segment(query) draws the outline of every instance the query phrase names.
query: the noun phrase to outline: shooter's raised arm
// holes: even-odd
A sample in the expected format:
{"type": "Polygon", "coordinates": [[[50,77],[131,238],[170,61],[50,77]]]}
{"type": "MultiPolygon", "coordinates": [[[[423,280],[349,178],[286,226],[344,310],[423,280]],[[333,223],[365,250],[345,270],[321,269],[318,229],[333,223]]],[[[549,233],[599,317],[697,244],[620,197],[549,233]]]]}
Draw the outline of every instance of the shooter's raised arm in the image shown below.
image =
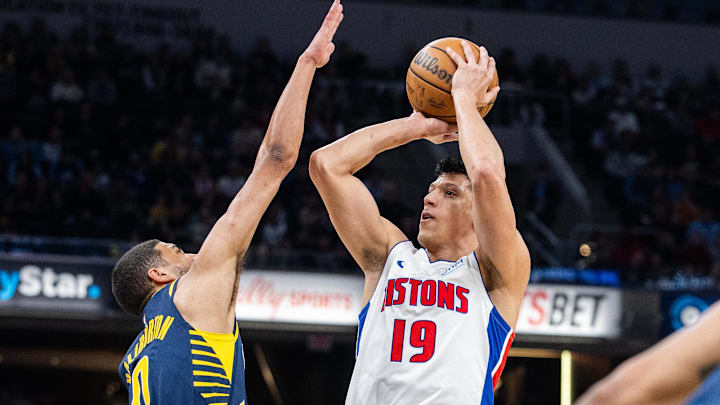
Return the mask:
{"type": "Polygon", "coordinates": [[[495,74],[495,60],[489,56],[485,48],[481,46],[479,60],[476,59],[469,44],[464,40],[462,44],[467,61],[450,48],[445,49],[458,66],[452,82],[452,93],[458,121],[460,151],[470,179],[473,195],[473,221],[479,244],[477,255],[491,294],[501,314],[511,325],[515,325],[520,304],[529,277],[530,261],[528,250],[516,227],[515,215],[505,180],[505,170],[503,154],[491,131],[478,111],[479,106],[486,105],[498,96],[499,88],[487,89],[495,74]]]}
{"type": "Polygon", "coordinates": [[[341,1],[335,0],[322,25],[308,47],[299,58],[291,77],[280,98],[271,118],[267,132],[259,149],[253,170],[246,183],[234,198],[227,210],[217,222],[204,242],[190,271],[180,280],[175,298],[176,305],[181,309],[183,316],[197,328],[210,331],[228,332],[227,328],[233,326],[235,294],[241,262],[261,218],[285,177],[294,166],[297,159],[303,133],[306,105],[312,80],[316,69],[326,64],[334,50],[333,37],[343,17],[341,1]]]}
{"type": "Polygon", "coordinates": [[[365,274],[366,280],[363,298],[363,302],[367,302],[373,292],[390,248],[398,242],[408,239],[399,228],[381,216],[374,198],[361,180],[353,175],[381,152],[395,148],[417,139],[426,138],[438,143],[457,139],[454,133],[455,128],[439,120],[425,118],[419,113],[415,113],[411,116],[382,123],[363,128],[334,142],[314,152],[310,161],[310,175],[321,196],[330,216],[332,222],[341,240],[365,274]]]}

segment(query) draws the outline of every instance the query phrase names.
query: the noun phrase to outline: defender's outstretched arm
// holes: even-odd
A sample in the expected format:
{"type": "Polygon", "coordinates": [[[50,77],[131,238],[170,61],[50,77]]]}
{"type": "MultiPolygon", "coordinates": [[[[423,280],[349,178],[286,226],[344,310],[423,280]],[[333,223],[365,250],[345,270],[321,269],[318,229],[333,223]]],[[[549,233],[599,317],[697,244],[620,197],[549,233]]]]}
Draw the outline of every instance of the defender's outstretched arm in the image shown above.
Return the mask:
{"type": "Polygon", "coordinates": [[[300,56],[290,79],[282,94],[274,111],[267,131],[258,153],[253,170],[247,181],[230,204],[227,210],[216,223],[205,240],[191,269],[179,282],[175,302],[186,318],[194,327],[210,331],[229,332],[227,328],[232,327],[235,314],[234,307],[239,270],[245,253],[262,216],[277,192],[282,181],[295,164],[303,134],[306,105],[310,87],[316,69],[325,65],[334,50],[332,39],[343,17],[341,1],[335,0],[318,32],[305,52],[300,56]]]}
{"type": "Polygon", "coordinates": [[[684,403],[689,395],[701,384],[707,373],[720,364],[720,302],[712,305],[703,315],[697,324],[677,331],[653,347],[621,364],[609,375],[594,385],[577,401],[575,405],[632,405],[638,404],[677,405],[684,403]]]}
{"type": "Polygon", "coordinates": [[[487,89],[495,73],[495,60],[489,57],[486,49],[481,46],[479,62],[475,57],[468,43],[464,40],[462,44],[467,62],[450,48],[446,50],[458,67],[453,79],[452,91],[459,129],[459,148],[472,185],[473,197],[473,220],[479,244],[477,255],[485,276],[488,290],[503,290],[507,293],[493,300],[508,301],[496,303],[501,314],[513,326],[516,322],[520,301],[516,295],[522,296],[529,278],[530,260],[527,248],[516,228],[515,215],[505,181],[504,157],[499,145],[477,109],[479,105],[486,105],[498,95],[499,87],[487,89]]]}
{"type": "Polygon", "coordinates": [[[310,176],[318,190],[328,211],[332,222],[341,240],[365,274],[365,287],[363,297],[363,304],[370,299],[378,281],[389,251],[396,243],[407,239],[400,229],[381,216],[374,198],[361,180],[353,175],[366,165],[377,155],[384,151],[395,148],[428,135],[448,133],[455,130],[441,121],[427,119],[416,113],[409,117],[390,121],[361,129],[334,142],[314,152],[310,160],[310,176]]]}

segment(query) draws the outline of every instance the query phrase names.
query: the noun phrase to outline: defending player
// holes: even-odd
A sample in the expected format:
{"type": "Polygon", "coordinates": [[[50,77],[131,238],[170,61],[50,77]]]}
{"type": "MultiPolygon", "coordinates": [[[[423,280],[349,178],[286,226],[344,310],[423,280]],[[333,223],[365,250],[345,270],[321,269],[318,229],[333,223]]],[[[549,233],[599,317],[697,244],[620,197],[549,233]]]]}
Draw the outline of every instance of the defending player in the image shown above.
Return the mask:
{"type": "Polygon", "coordinates": [[[628,360],[619,366],[608,376],[593,386],[574,405],[630,405],[643,404],[664,405],[677,404],[698,405],[720,405],[720,302],[712,305],[695,325],[677,331],[650,349],[628,360]]]}
{"type": "Polygon", "coordinates": [[[197,255],[185,253],[174,244],[150,240],[135,246],[118,261],[112,273],[112,290],[119,304],[127,312],[143,316],[145,327],[128,350],[119,368],[120,375],[129,390],[129,400],[132,405],[245,404],[244,357],[235,316],[236,295],[243,258],[261,217],[278,190],[282,181],[295,164],[303,133],[306,102],[315,70],[326,64],[334,50],[332,38],[343,17],[341,1],[335,0],[321,27],[309,46],[299,58],[293,73],[279,100],[260,148],[251,175],[207,236],[197,255]]]}
{"type": "Polygon", "coordinates": [[[309,163],[311,176],[328,210],[333,224],[344,244],[364,272],[365,278],[363,301],[367,303],[360,314],[356,362],[346,400],[346,404],[493,404],[493,386],[502,371],[523,296],[529,277],[530,264],[529,253],[516,227],[515,217],[505,182],[504,160],[501,150],[477,109],[494,98],[500,88],[488,89],[496,64],[483,47],[477,62],[468,44],[463,43],[469,62],[450,50],[446,50],[459,66],[451,84],[459,128],[459,137],[455,132],[456,128],[436,119],[429,119],[416,112],[409,117],[364,128],[314,152],[309,163]],[[438,144],[459,139],[460,152],[468,170],[458,160],[445,160],[438,165],[437,176],[424,199],[418,239],[423,248],[418,251],[397,227],[381,216],[370,192],[354,174],[380,153],[418,139],[428,139],[438,144]]]}

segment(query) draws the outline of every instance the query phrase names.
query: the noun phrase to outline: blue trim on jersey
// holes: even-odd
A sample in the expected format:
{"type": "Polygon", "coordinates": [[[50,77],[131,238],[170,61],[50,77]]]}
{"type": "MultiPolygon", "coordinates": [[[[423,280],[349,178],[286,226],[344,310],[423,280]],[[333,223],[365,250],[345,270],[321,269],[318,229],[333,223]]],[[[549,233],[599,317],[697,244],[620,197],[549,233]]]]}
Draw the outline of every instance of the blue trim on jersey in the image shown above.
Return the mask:
{"type": "Polygon", "coordinates": [[[356,358],[359,353],[359,347],[362,331],[365,321],[369,308],[370,303],[369,301],[361,311],[358,317],[359,318],[358,331],[358,335],[356,345],[356,358]]]}
{"type": "Polygon", "coordinates": [[[492,373],[493,369],[501,359],[504,344],[507,337],[511,332],[511,329],[503,319],[495,307],[492,308],[489,319],[487,330],[487,334],[490,348],[486,374],[483,391],[481,405],[491,405],[494,403],[493,378],[492,373]]]}
{"type": "Polygon", "coordinates": [[[686,405],[715,405],[720,404],[720,366],[718,366],[705,380],[699,388],[694,392],[686,403],[686,405]]]}
{"type": "Polygon", "coordinates": [[[455,261],[445,260],[440,259],[433,261],[430,260],[429,254],[425,248],[421,248],[425,253],[429,263],[446,262],[451,263],[455,263],[455,261]]]}

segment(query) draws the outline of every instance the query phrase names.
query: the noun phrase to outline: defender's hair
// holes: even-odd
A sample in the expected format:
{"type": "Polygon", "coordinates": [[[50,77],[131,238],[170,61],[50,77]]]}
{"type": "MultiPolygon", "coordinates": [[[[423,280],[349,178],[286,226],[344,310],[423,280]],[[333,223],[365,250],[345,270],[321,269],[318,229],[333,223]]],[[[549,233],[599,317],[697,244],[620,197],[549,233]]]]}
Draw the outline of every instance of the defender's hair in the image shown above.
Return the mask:
{"type": "Polygon", "coordinates": [[[452,157],[448,157],[438,162],[435,169],[435,173],[436,177],[437,177],[443,174],[461,174],[467,176],[467,172],[464,164],[461,159],[454,158],[452,157]]]}
{"type": "Polygon", "coordinates": [[[125,311],[131,314],[140,316],[146,299],[152,290],[153,284],[146,272],[153,267],[162,265],[166,263],[162,257],[160,251],[154,248],[160,241],[156,239],[151,239],[134,246],[123,255],[114,266],[111,277],[113,294],[120,307],[125,311]]]}

